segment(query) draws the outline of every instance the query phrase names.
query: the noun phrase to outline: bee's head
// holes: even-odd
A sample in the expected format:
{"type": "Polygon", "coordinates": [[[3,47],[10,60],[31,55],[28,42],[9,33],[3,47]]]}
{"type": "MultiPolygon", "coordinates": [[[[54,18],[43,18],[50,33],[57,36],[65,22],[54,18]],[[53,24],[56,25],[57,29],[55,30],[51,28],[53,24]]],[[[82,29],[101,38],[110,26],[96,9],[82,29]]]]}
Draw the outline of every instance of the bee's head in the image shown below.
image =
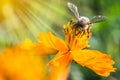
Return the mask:
{"type": "Polygon", "coordinates": [[[89,29],[87,28],[92,26],[90,21],[89,18],[82,16],[79,18],[77,23],[78,23],[80,27],[87,29],[89,29]]]}

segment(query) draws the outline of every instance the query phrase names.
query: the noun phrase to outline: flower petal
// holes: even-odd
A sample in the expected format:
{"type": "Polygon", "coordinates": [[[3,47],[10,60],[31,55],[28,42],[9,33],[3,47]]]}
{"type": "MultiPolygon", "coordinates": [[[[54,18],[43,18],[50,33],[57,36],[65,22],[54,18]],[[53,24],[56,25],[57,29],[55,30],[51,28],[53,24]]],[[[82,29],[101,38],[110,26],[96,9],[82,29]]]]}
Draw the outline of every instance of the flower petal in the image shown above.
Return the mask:
{"type": "Polygon", "coordinates": [[[58,53],[56,52],[58,51],[52,48],[48,47],[45,45],[41,43],[37,44],[36,45],[34,48],[34,50],[39,54],[45,56],[52,54],[58,53]]]}
{"type": "Polygon", "coordinates": [[[77,63],[83,65],[81,66],[85,66],[89,68],[99,75],[107,77],[108,75],[109,77],[110,72],[114,72],[115,71],[115,67],[114,69],[112,65],[114,64],[114,61],[110,59],[110,55],[104,54],[96,50],[80,50],[78,51],[73,51],[71,52],[73,57],[73,61],[74,59],[77,63]]]}
{"type": "Polygon", "coordinates": [[[43,57],[39,56],[38,56],[34,53],[33,52],[33,51],[27,49],[26,51],[26,48],[24,49],[18,46],[17,47],[9,48],[8,48],[4,50],[2,50],[4,51],[0,53],[0,80],[46,80],[46,65],[43,57]]]}
{"type": "MultiPolygon", "coordinates": [[[[51,32],[49,32],[46,34],[42,32],[40,33],[40,36],[38,37],[40,41],[40,43],[39,42],[37,46],[39,47],[40,51],[42,52],[42,49],[43,49],[43,53],[44,53],[44,51],[47,51],[48,52],[48,51],[52,51],[53,53],[54,51],[65,51],[69,49],[67,47],[64,41],[59,38],[53,35],[51,32]],[[47,48],[45,49],[45,48],[47,48]],[[49,50],[47,51],[47,50],[49,50]]],[[[49,54],[49,53],[48,53],[49,54]]]]}
{"type": "Polygon", "coordinates": [[[19,47],[23,49],[29,50],[33,48],[35,46],[35,42],[34,44],[30,39],[26,38],[28,39],[25,39],[22,43],[18,44],[19,47]]]}
{"type": "Polygon", "coordinates": [[[52,58],[54,59],[50,61],[49,65],[51,65],[50,75],[49,79],[52,80],[67,80],[67,77],[69,73],[69,65],[72,60],[70,53],[66,53],[63,55],[60,54],[64,54],[60,52],[56,54],[59,54],[54,57],[56,58],[52,58]],[[59,55],[59,56],[58,57],[58,55],[59,55]],[[61,56],[60,57],[60,55],[61,55],[61,56]]]}

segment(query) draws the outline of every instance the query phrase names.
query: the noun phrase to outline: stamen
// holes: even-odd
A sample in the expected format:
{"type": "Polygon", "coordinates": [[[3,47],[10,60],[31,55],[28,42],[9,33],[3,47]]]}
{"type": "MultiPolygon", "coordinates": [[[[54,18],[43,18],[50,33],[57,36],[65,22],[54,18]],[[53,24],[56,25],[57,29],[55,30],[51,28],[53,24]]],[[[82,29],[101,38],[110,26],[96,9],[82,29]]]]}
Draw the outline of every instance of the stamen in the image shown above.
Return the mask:
{"type": "MultiPolygon", "coordinates": [[[[66,42],[70,50],[71,49],[72,49],[80,45],[84,45],[84,43],[86,47],[87,46],[88,40],[89,39],[91,35],[90,30],[90,28],[86,29],[79,27],[77,28],[73,25],[75,24],[70,23],[72,24],[69,23],[68,25],[64,26],[64,30],[66,42]],[[81,41],[82,41],[82,43],[78,43],[81,41]]],[[[81,46],[81,48],[82,48],[82,47],[81,46]]]]}

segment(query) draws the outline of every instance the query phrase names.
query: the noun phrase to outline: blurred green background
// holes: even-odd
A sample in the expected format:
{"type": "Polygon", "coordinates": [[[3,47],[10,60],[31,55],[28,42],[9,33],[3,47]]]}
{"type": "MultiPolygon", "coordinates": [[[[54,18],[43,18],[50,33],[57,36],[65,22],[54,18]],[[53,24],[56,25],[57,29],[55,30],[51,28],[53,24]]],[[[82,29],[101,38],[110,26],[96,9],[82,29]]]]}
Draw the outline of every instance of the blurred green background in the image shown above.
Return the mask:
{"type": "Polygon", "coordinates": [[[120,80],[120,0],[0,0],[0,50],[1,50],[6,47],[14,45],[19,42],[24,40],[25,38],[29,38],[33,40],[33,41],[37,41],[36,38],[39,34],[40,31],[47,32],[49,31],[60,37],[64,38],[63,31],[62,32],[63,25],[68,23],[69,22],[71,18],[75,18],[72,12],[68,9],[67,4],[67,2],[71,2],[75,4],[78,8],[80,15],[85,16],[91,18],[96,15],[103,15],[107,17],[108,19],[106,22],[94,24],[92,28],[92,37],[90,40],[91,49],[96,49],[102,51],[102,52],[111,54],[112,59],[115,60],[115,65],[114,65],[117,69],[115,73],[113,73],[108,77],[107,78],[96,75],[95,73],[88,69],[79,65],[72,63],[70,75],[68,79],[69,80],[120,80]]]}

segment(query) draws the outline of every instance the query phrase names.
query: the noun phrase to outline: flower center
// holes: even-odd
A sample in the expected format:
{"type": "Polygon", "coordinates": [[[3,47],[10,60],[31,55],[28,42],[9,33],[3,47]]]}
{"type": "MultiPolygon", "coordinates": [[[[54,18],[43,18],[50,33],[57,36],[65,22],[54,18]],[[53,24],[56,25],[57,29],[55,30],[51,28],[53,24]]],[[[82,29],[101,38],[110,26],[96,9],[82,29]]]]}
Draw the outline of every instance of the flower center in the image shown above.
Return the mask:
{"type": "Polygon", "coordinates": [[[85,48],[88,44],[88,40],[90,37],[91,36],[89,24],[88,26],[87,23],[84,27],[79,26],[76,22],[71,21],[70,23],[64,26],[64,31],[65,35],[66,43],[67,44],[69,49],[71,50],[72,49],[78,48],[79,46],[80,49],[85,48]],[[89,27],[87,29],[85,28],[87,26],[89,27]]]}

